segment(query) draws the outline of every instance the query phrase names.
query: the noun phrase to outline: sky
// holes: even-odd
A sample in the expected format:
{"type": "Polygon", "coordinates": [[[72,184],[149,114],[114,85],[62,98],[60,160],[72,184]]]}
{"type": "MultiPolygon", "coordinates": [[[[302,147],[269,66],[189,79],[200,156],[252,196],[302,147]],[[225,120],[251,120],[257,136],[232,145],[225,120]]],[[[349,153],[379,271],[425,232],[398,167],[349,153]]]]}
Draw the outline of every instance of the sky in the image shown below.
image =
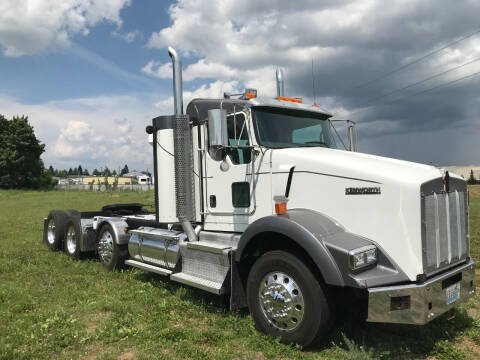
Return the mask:
{"type": "Polygon", "coordinates": [[[225,92],[242,92],[244,88],[256,88],[261,96],[275,96],[275,67],[284,69],[286,96],[301,97],[306,104],[315,101],[338,119],[352,119],[358,124],[358,151],[435,165],[457,165],[480,164],[480,45],[479,0],[419,0],[317,0],[277,1],[187,0],[173,1],[143,0],[1,0],[0,5],[0,114],[10,118],[15,115],[27,115],[38,137],[47,146],[43,158],[46,165],[61,169],[80,165],[89,169],[106,167],[117,169],[126,164],[132,169],[152,171],[152,152],[144,129],[155,116],[173,113],[171,66],[166,47],[172,45],[182,55],[185,105],[194,97],[219,97],[225,92]]]}

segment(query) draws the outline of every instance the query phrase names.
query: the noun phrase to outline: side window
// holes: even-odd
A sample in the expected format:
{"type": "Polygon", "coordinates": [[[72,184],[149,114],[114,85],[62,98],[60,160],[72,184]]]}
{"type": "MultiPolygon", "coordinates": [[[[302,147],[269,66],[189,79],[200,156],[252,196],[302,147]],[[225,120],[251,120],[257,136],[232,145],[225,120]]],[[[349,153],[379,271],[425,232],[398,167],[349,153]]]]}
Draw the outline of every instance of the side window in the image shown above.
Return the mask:
{"type": "Polygon", "coordinates": [[[246,208],[250,207],[250,184],[247,182],[234,182],[236,183],[232,183],[232,203],[233,207],[237,207],[246,208]]]}
{"type": "MultiPolygon", "coordinates": [[[[227,116],[228,134],[228,141],[230,146],[243,146],[250,145],[249,142],[248,131],[246,122],[244,114],[240,113],[235,114],[227,116]]],[[[251,159],[251,151],[248,149],[237,149],[233,148],[228,150],[228,154],[233,164],[245,164],[250,163],[251,159]]]]}

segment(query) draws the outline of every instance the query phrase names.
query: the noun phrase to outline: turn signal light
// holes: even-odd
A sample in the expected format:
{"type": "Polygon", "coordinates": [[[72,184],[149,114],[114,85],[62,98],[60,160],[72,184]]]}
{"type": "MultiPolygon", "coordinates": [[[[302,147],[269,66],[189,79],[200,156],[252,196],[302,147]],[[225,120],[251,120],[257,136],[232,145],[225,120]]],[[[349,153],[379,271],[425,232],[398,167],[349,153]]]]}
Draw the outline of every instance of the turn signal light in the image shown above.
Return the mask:
{"type": "Polygon", "coordinates": [[[283,101],[288,101],[296,103],[302,103],[302,100],[297,98],[283,97],[285,96],[278,96],[277,99],[283,101]]]}
{"type": "Polygon", "coordinates": [[[277,202],[279,203],[275,203],[275,211],[277,215],[285,214],[287,211],[287,203],[285,202],[277,202]]]}

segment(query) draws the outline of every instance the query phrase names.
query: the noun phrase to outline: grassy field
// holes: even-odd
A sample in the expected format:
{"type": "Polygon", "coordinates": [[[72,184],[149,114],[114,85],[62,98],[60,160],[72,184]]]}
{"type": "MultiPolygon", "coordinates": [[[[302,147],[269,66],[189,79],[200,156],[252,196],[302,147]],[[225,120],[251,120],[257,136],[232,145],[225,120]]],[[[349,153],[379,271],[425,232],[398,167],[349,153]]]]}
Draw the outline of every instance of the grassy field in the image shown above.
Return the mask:
{"type": "MultiPolygon", "coordinates": [[[[117,272],[105,272],[94,258],[75,262],[62,254],[49,251],[42,241],[43,218],[54,208],[66,209],[95,210],[108,203],[127,202],[153,203],[153,193],[119,193],[6,191],[0,191],[0,359],[185,359],[382,359],[469,359],[480,358],[480,294],[476,296],[458,310],[454,319],[450,321],[440,317],[425,327],[371,324],[352,320],[347,314],[337,319],[337,324],[322,346],[306,351],[284,345],[256,331],[248,313],[229,313],[223,299],[204,292],[166,281],[160,276],[133,269],[117,272]]],[[[480,260],[480,187],[470,189],[470,201],[471,251],[475,259],[480,260]]]]}

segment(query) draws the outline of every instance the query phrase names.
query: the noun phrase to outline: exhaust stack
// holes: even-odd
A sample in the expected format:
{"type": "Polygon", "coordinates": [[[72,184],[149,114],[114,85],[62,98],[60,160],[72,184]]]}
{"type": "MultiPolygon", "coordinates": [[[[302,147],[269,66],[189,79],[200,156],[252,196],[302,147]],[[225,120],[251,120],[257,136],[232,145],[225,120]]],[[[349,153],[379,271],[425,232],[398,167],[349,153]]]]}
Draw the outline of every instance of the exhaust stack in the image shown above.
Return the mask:
{"type": "Polygon", "coordinates": [[[276,70],[276,77],[277,93],[277,97],[281,96],[285,96],[284,85],[283,73],[282,69],[278,68],[276,70]]]}
{"type": "Polygon", "coordinates": [[[183,114],[182,68],[181,67],[181,59],[175,49],[168,47],[168,53],[172,60],[173,70],[174,112],[175,111],[173,135],[174,137],[174,156],[175,178],[176,208],[176,215],[185,233],[190,241],[197,241],[197,235],[200,229],[194,229],[190,221],[194,218],[195,209],[193,166],[192,138],[189,120],[189,116],[183,114]]]}

